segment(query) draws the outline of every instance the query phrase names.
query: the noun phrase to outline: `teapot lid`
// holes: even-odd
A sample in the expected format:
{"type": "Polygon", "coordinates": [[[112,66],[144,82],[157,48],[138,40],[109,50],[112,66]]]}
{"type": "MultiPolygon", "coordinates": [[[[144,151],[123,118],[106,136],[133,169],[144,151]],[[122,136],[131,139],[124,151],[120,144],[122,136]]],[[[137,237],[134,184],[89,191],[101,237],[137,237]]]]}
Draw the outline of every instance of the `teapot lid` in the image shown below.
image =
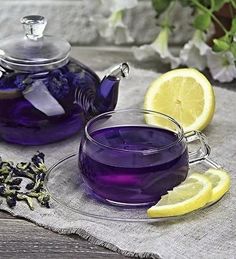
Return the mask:
{"type": "Polygon", "coordinates": [[[59,67],[67,63],[71,47],[67,41],[57,37],[43,35],[43,33],[47,23],[46,19],[42,16],[36,15],[29,15],[31,16],[26,16],[21,19],[21,23],[22,23],[25,31],[25,35],[14,35],[0,41],[0,56],[1,62],[5,67],[16,70],[28,72],[36,72],[43,71],[54,68],[59,67]]]}

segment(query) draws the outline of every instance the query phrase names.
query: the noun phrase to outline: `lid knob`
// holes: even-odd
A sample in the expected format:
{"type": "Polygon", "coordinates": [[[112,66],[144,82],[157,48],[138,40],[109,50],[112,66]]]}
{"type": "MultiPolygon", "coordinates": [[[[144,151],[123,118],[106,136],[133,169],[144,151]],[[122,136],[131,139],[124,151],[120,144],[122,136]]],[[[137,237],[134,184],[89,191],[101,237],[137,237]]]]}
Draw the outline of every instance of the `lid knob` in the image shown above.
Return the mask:
{"type": "Polygon", "coordinates": [[[22,23],[24,28],[26,37],[32,40],[36,40],[43,37],[43,33],[47,23],[47,21],[43,16],[37,15],[29,15],[31,16],[26,16],[21,19],[21,23],[22,23]]]}

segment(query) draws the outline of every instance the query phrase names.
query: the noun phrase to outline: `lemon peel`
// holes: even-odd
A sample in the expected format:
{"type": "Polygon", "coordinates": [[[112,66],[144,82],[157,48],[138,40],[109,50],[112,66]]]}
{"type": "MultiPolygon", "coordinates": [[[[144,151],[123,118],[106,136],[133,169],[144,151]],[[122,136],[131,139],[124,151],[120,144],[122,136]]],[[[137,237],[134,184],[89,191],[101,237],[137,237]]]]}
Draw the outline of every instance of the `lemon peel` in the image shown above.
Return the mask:
{"type": "MultiPolygon", "coordinates": [[[[178,121],[183,128],[185,132],[193,130],[203,130],[211,121],[213,117],[215,109],[215,99],[213,87],[205,76],[197,70],[192,68],[184,68],[182,69],[175,69],[163,74],[151,83],[146,93],[144,100],[144,108],[148,110],[152,110],[166,114],[178,121]]],[[[163,121],[159,120],[153,116],[154,117],[145,118],[147,123],[152,125],[163,126],[163,121]]]]}
{"type": "Polygon", "coordinates": [[[229,174],[225,171],[220,169],[214,169],[210,168],[212,169],[207,170],[204,175],[208,177],[209,181],[211,182],[213,187],[212,190],[212,194],[210,200],[207,202],[212,203],[213,203],[219,200],[230,188],[230,182],[231,182],[229,174]]]}
{"type": "Polygon", "coordinates": [[[211,198],[212,192],[212,184],[204,174],[194,173],[188,177],[185,181],[170,191],[166,195],[162,196],[160,201],[155,205],[148,209],[147,212],[148,217],[165,217],[182,215],[198,209],[206,205],[211,198]]]}

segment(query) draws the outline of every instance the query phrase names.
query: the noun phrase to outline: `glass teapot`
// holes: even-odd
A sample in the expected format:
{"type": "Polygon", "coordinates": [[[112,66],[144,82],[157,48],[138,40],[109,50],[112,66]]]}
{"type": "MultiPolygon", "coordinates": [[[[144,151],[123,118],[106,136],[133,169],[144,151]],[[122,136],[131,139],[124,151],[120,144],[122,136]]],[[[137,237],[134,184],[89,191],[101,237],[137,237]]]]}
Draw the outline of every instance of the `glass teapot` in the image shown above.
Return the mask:
{"type": "Polygon", "coordinates": [[[0,138],[6,141],[26,145],[36,145],[50,143],[64,139],[74,134],[80,130],[88,119],[100,113],[113,110],[117,104],[119,82],[122,77],[126,77],[129,73],[129,67],[127,63],[123,63],[113,68],[111,72],[100,81],[99,77],[89,68],[69,56],[71,45],[66,41],[56,37],[42,35],[46,25],[46,19],[41,16],[33,15],[24,17],[21,20],[25,31],[25,35],[18,35],[10,37],[0,41],[0,138]]]}

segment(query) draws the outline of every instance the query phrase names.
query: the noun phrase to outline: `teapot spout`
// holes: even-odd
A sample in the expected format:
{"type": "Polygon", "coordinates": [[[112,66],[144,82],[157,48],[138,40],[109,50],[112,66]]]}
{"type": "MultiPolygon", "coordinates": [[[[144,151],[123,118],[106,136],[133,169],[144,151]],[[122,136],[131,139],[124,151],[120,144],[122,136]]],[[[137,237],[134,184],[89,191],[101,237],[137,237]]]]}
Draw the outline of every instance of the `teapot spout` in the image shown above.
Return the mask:
{"type": "Polygon", "coordinates": [[[111,69],[110,73],[109,73],[105,76],[103,80],[108,77],[116,77],[119,81],[122,78],[124,78],[128,77],[130,69],[128,63],[124,62],[126,63],[122,63],[116,66],[111,69]]]}
{"type": "Polygon", "coordinates": [[[128,63],[122,63],[111,69],[111,70],[102,80],[100,84],[100,87],[98,87],[93,105],[94,110],[93,108],[92,110],[97,114],[105,112],[114,110],[117,103],[119,86],[120,81],[122,78],[126,78],[129,74],[129,70],[130,70],[128,63]]]}

